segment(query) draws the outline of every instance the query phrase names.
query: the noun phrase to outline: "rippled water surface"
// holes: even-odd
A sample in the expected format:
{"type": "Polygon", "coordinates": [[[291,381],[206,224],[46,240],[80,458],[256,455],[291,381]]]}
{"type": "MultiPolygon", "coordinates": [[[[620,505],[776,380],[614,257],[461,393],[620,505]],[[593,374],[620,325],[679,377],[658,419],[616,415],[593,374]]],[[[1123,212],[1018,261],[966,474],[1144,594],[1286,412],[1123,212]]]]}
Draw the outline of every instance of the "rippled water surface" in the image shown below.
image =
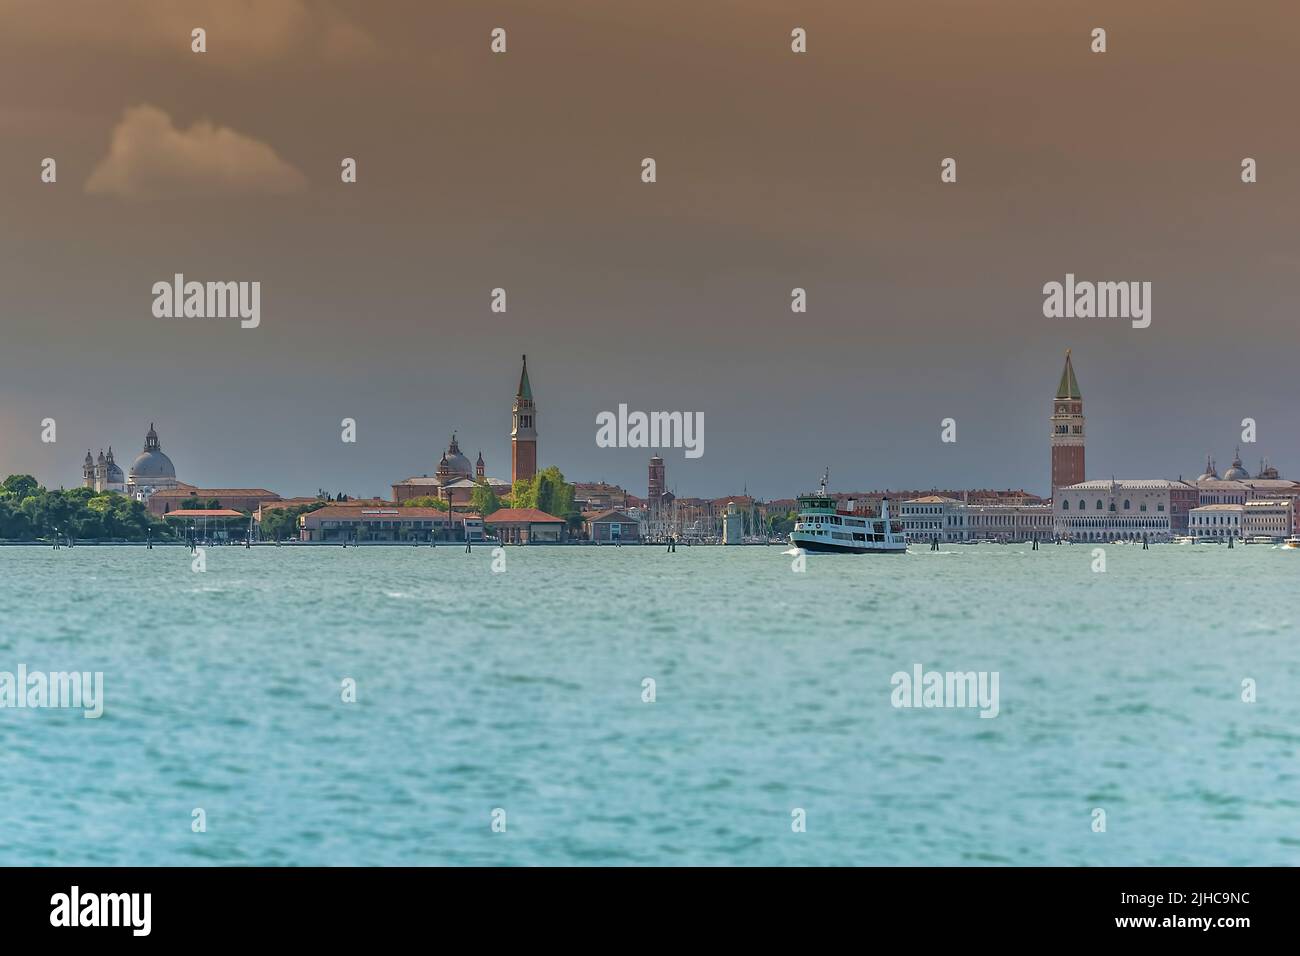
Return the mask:
{"type": "Polygon", "coordinates": [[[779,548],[507,548],[505,573],[492,573],[490,548],[211,548],[203,574],[181,548],[0,548],[0,669],[104,671],[106,707],[99,721],[70,710],[0,709],[0,864],[1290,864],[1300,861],[1300,552],[1264,547],[1107,547],[1107,572],[1094,574],[1091,548],[978,545],[898,556],[810,556],[801,575],[779,548]],[[969,709],[894,709],[889,678],[918,662],[930,670],[999,671],[1000,715],[985,720],[969,709]],[[343,678],[356,679],[357,703],[341,702],[343,678]],[[1241,702],[1243,679],[1257,681],[1258,702],[1241,702]],[[792,809],[806,810],[807,832],[791,832],[792,809]],[[493,808],[505,809],[506,833],[491,831],[493,808]],[[208,831],[191,832],[192,810],[202,807],[208,831]],[[1106,833],[1092,832],[1093,809],[1106,810],[1106,833]],[[641,701],[644,678],[656,681],[656,702],[641,701]]]}

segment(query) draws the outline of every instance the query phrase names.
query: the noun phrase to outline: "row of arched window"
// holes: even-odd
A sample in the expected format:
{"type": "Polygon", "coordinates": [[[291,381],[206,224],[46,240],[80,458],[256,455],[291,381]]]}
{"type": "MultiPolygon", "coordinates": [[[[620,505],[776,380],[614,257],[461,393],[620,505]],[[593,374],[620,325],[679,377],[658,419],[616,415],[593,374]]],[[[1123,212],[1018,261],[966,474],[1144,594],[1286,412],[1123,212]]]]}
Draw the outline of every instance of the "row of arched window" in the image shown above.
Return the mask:
{"type": "MultiPolygon", "coordinates": [[[[1099,499],[1096,503],[1095,510],[1106,510],[1105,504],[1099,499]]],[[[1078,511],[1085,511],[1087,507],[1085,501],[1081,499],[1078,503],[1078,511]]],[[[1123,502],[1123,510],[1127,511],[1131,509],[1131,500],[1125,499],[1123,502]]],[[[1062,503],[1063,510],[1070,510],[1070,504],[1068,500],[1064,500],[1062,503]]],[[[1113,501],[1109,506],[1109,510],[1113,512],[1117,510],[1115,503],[1113,501]]],[[[1162,503],[1157,506],[1157,511],[1164,512],[1164,506],[1162,503]]],[[[1146,511],[1146,505],[1144,504],[1139,507],[1141,511],[1146,511]]]]}

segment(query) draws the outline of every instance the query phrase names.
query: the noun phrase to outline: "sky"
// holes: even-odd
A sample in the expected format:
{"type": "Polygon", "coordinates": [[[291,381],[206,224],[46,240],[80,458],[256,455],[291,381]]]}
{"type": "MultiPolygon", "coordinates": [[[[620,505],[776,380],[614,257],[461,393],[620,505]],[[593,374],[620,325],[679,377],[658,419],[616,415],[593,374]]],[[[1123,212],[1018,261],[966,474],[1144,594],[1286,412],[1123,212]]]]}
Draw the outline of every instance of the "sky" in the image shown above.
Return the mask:
{"type": "Polygon", "coordinates": [[[786,497],[812,488],[826,466],[837,489],[1009,487],[1049,493],[1048,419],[1065,349],[1071,347],[1088,414],[1087,477],[1195,477],[1210,451],[1225,469],[1249,416],[1258,441],[1241,449],[1250,469],[1265,455],[1287,476],[1300,476],[1296,389],[1300,152],[1293,96],[1300,82],[1300,8],[1289,2],[1002,0],[995,4],[756,0],[373,3],[294,0],[0,0],[0,475],[30,472],[50,487],[79,485],[83,454],[111,446],[125,468],[153,421],[181,480],[204,487],[265,487],[281,494],[387,495],[392,481],[433,471],[453,429],[471,460],[481,448],[490,475],[509,478],[511,402],[525,352],[538,409],[539,459],[574,480],[611,480],[644,495],[649,450],[597,447],[596,414],[619,408],[702,413],[704,455],[666,449],[667,484],[681,495],[786,497]],[[154,317],[152,286],[179,273],[197,281],[260,281],[261,323],[154,317]],[[1152,322],[1043,316],[1043,287],[1065,278],[1152,283],[1152,322]],[[357,159],[357,183],[341,183],[342,158],[357,159]],[[1257,160],[1258,182],[1241,182],[1242,158],[1257,160]],[[794,287],[807,289],[808,312],[790,311],[794,287]],[[191,52],[192,28],[207,30],[207,53],[191,52]],[[940,161],[955,158],[957,182],[940,182],[940,161]],[[341,419],[357,420],[357,442],[341,442],[341,419]],[[807,53],[791,52],[793,28],[807,30],[807,53]],[[642,158],[655,158],[657,182],[641,182],[642,158]],[[507,52],[490,51],[493,28],[506,29],[507,52]],[[489,311],[496,287],[507,290],[507,312],[489,311]],[[41,181],[43,158],[56,159],[57,182],[41,181]],[[1095,27],[1106,29],[1107,52],[1091,52],[1095,27]],[[940,441],[943,419],[956,420],[956,442],[940,441]],[[40,440],[45,418],[58,423],[54,444],[40,440]]]}

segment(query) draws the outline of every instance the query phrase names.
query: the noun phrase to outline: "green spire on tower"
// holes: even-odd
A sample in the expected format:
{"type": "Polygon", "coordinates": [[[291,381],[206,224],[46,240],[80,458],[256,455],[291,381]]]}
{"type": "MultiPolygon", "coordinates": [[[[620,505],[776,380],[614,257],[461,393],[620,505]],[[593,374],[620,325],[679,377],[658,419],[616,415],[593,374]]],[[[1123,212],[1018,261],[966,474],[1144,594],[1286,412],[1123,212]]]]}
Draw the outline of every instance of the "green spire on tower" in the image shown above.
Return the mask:
{"type": "Polygon", "coordinates": [[[1071,350],[1066,350],[1065,364],[1056,395],[1056,399],[1065,399],[1082,400],[1081,392],[1071,363],[1071,350]]]}
{"type": "Polygon", "coordinates": [[[518,389],[517,396],[532,401],[532,393],[527,371],[526,354],[523,357],[523,365],[518,389]]]}

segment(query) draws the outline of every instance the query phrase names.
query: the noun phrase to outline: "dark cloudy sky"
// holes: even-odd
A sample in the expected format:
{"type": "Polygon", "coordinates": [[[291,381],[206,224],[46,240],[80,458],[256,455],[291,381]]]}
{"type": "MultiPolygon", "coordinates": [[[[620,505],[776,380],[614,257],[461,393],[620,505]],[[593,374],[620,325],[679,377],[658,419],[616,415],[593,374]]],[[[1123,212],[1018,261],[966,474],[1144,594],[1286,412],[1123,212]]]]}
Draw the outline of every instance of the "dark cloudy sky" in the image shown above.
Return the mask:
{"type": "Polygon", "coordinates": [[[481,446],[491,474],[509,476],[509,404],[526,351],[539,408],[540,458],[578,480],[614,480],[643,495],[647,451],[597,448],[595,413],[616,407],[704,412],[705,456],[667,452],[668,482],[682,494],[784,496],[812,486],[826,464],[837,487],[995,486],[1047,491],[1050,398],[1071,345],[1088,412],[1088,477],[1195,475],[1209,449],[1224,467],[1247,415],[1260,424],[1247,464],[1267,453],[1287,476],[1300,475],[1300,425],[1295,417],[1300,195],[1300,11],[1293,2],[933,0],[924,3],[774,0],[434,2],[0,0],[0,474],[31,471],[50,486],[79,484],[83,452],[111,444],[127,462],[153,420],[182,480],[202,485],[386,493],[392,480],[432,470],[453,427],[472,458],[481,446]],[[261,280],[262,324],[153,318],[151,285],[177,272],[198,280],[261,280]],[[1070,272],[1082,278],[1153,282],[1153,324],[1042,317],[1042,284],[1070,272]],[[341,157],[358,158],[359,183],[339,183],[341,157]],[[808,288],[808,315],[789,312],[793,286],[808,288]],[[489,313],[490,289],[508,289],[508,314],[489,313]],[[939,183],[939,161],[957,158],[958,184],[939,183]],[[208,53],[189,52],[191,27],[208,29],[208,53]],[[341,418],[358,419],[358,444],[339,442],[341,418]],[[489,31],[506,28],[510,52],[491,55],[489,31]],[[1260,182],[1241,184],[1240,160],[1257,158],[1260,182]],[[1090,30],[1107,28],[1109,53],[1090,53],[1090,30]],[[808,29],[809,53],[789,52],[793,27],[808,29]],[[640,160],[657,159],[659,183],[640,183],[640,160]],[[58,184],[39,182],[43,157],[58,160],[58,184]],[[957,419],[958,443],[939,442],[941,418],[957,419]],[[57,444],[39,442],[44,417],[57,419],[57,444]]]}

